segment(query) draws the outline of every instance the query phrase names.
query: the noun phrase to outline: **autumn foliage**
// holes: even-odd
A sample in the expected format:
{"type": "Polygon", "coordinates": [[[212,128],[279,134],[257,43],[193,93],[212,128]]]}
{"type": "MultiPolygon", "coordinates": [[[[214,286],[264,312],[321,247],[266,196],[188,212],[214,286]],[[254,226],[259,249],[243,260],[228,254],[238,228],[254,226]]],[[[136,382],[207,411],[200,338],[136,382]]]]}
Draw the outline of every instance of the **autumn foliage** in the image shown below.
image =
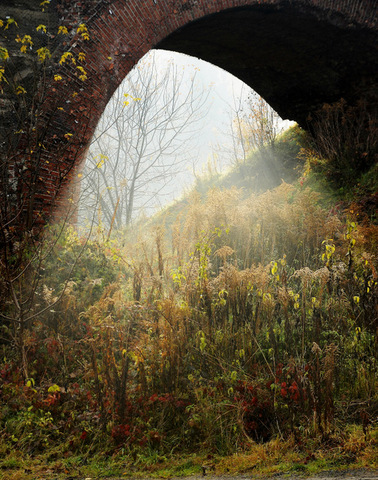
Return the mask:
{"type": "Polygon", "coordinates": [[[141,224],[138,233],[119,232],[109,241],[100,229],[91,240],[84,240],[71,228],[62,236],[41,268],[42,281],[36,295],[41,308],[58,296],[71,265],[84,242],[88,242],[58,305],[35,318],[27,330],[26,343],[30,378],[23,378],[17,353],[12,347],[13,325],[2,325],[4,358],[0,371],[2,426],[6,443],[33,453],[63,441],[66,454],[81,448],[97,449],[98,442],[110,452],[122,448],[132,451],[149,447],[160,451],[204,449],[227,454],[251,444],[293,434],[298,441],[316,434],[326,439],[346,422],[362,422],[367,433],[377,408],[377,304],[377,227],[360,213],[324,208],[316,192],[304,187],[284,184],[269,192],[249,196],[239,189],[210,190],[205,197],[193,191],[180,213],[169,208],[156,224],[141,224]]]}

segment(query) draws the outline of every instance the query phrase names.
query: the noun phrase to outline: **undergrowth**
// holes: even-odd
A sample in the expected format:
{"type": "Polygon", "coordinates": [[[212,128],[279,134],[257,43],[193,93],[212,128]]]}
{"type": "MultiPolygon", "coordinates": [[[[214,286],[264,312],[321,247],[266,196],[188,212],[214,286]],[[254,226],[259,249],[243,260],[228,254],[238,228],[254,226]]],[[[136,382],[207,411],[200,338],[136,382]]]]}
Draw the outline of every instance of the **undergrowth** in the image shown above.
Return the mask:
{"type": "MultiPolygon", "coordinates": [[[[366,214],[360,203],[324,204],[319,193],[309,187],[312,169],[293,185],[286,183],[260,194],[249,194],[235,187],[191,193],[178,211],[167,210],[157,226],[153,222],[111,235],[99,228],[90,239],[81,237],[72,227],[62,232],[57,225],[46,230],[47,253],[40,256],[34,270],[36,282],[19,274],[18,296],[35,300],[28,304],[28,322],[21,335],[14,299],[3,302],[7,319],[1,327],[2,360],[0,370],[1,478],[34,478],[42,471],[44,476],[134,476],[141,472],[164,477],[203,472],[271,474],[281,472],[311,473],[321,469],[344,466],[377,467],[377,366],[378,228],[372,215],[366,214]]],[[[31,255],[22,261],[34,262],[31,255]]]]}

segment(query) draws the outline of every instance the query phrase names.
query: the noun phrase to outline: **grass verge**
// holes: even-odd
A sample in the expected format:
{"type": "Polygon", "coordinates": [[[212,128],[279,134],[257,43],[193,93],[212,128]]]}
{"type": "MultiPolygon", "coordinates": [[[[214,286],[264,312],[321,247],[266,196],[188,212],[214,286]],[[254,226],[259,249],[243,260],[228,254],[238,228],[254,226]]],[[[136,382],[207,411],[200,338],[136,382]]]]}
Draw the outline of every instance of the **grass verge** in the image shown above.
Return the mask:
{"type": "Polygon", "coordinates": [[[378,428],[371,429],[366,437],[360,426],[352,426],[340,435],[329,435],[327,439],[310,438],[305,441],[297,441],[293,435],[285,440],[275,439],[263,444],[252,443],[247,450],[227,456],[221,456],[206,451],[194,454],[177,454],[165,455],[150,450],[127,452],[122,450],[110,456],[100,452],[89,456],[84,453],[60,459],[57,451],[36,455],[26,454],[20,451],[9,451],[3,444],[1,450],[4,455],[0,463],[0,480],[75,479],[89,478],[93,479],[110,478],[164,478],[210,475],[250,475],[267,477],[282,474],[307,476],[317,474],[323,471],[338,471],[358,469],[378,469],[378,428]]]}

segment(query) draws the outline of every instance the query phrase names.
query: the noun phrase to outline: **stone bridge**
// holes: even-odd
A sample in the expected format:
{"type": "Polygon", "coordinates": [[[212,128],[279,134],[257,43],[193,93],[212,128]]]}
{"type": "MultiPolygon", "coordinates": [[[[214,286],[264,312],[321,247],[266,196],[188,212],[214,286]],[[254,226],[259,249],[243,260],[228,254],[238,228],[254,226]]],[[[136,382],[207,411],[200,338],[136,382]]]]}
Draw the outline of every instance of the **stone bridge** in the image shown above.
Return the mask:
{"type": "Polygon", "coordinates": [[[10,25],[0,38],[0,45],[8,49],[11,58],[3,62],[6,69],[12,60],[14,86],[12,91],[9,84],[5,86],[0,107],[3,158],[0,181],[4,201],[10,198],[17,206],[2,212],[3,221],[22,223],[29,229],[40,219],[48,217],[83,157],[100,116],[112,94],[140,58],[152,48],[168,49],[195,56],[219,66],[240,78],[267,100],[282,117],[295,120],[305,128],[312,113],[326,103],[345,98],[350,104],[364,97],[376,107],[378,62],[377,41],[377,18],[378,4],[377,0],[74,0],[1,0],[0,19],[14,18],[19,26],[10,25]],[[53,56],[36,71],[23,53],[19,53],[20,44],[14,41],[18,33],[21,37],[28,33],[35,39],[34,50],[47,44],[53,56]],[[76,58],[83,52],[86,58],[76,65],[69,59],[60,65],[58,61],[66,51],[76,58]],[[86,41],[76,27],[85,23],[90,38],[86,41]],[[20,83],[28,93],[16,95],[14,90],[20,83]],[[56,35],[59,25],[67,28],[67,35],[56,35]],[[47,25],[50,33],[35,30],[39,24],[47,25]],[[27,99],[21,105],[20,97],[27,99]]]}

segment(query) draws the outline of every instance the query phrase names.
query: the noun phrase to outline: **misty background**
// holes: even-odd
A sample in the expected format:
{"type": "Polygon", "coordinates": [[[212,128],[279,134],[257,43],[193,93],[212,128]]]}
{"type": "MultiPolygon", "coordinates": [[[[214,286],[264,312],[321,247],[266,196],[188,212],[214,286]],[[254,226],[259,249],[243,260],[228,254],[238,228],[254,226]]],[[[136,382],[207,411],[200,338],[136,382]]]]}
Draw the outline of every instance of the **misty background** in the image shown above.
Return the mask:
{"type": "MultiPolygon", "coordinates": [[[[196,178],[209,170],[223,172],[234,163],[237,156],[241,155],[235,143],[235,117],[241,114],[247,114],[248,102],[258,101],[258,96],[251,88],[229,73],[207,62],[179,53],[160,50],[150,50],[138,63],[124,80],[109,102],[101,118],[90,146],[83,170],[78,175],[81,182],[80,223],[85,224],[96,216],[96,223],[113,224],[118,228],[128,225],[142,214],[148,216],[177,199],[192,186],[196,178]]],[[[293,123],[277,117],[277,133],[289,127],[293,123]]]]}

